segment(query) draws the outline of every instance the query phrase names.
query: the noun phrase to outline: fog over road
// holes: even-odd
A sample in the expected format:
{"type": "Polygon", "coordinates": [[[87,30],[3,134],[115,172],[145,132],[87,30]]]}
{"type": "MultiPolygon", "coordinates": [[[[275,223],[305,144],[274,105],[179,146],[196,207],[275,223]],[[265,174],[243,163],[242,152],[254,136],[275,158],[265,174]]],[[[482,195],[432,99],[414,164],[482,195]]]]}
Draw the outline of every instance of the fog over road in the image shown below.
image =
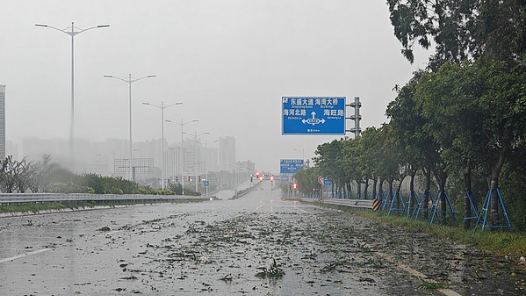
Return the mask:
{"type": "Polygon", "coordinates": [[[476,295],[477,291],[494,289],[493,282],[466,284],[464,254],[471,252],[462,246],[448,246],[431,239],[438,247],[431,252],[426,251],[422,245],[428,238],[424,235],[404,236],[401,231],[378,225],[364,218],[319,207],[315,204],[281,200],[280,190],[271,190],[272,182],[265,181],[247,195],[235,200],[228,200],[232,192],[222,192],[219,200],[186,204],[164,204],[129,206],[117,208],[6,218],[0,219],[0,295],[194,295],[198,294],[221,295],[476,295]],[[448,279],[451,289],[438,290],[418,289],[423,275],[415,269],[415,262],[428,265],[434,280],[448,279]],[[448,269],[433,269],[439,260],[433,257],[447,258],[448,269]],[[393,242],[399,242],[401,246],[395,247],[393,242]]]}

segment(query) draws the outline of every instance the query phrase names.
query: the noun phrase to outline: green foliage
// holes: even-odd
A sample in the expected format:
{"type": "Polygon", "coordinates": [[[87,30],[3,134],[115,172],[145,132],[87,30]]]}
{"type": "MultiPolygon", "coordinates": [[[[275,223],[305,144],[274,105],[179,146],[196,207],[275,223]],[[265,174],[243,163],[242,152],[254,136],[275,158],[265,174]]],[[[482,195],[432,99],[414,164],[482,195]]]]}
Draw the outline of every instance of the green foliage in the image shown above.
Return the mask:
{"type": "Polygon", "coordinates": [[[340,186],[344,184],[347,178],[342,164],[343,160],[341,157],[343,155],[344,139],[334,140],[332,142],[319,145],[314,153],[317,155],[314,159],[314,163],[319,169],[320,174],[335,182],[340,186]]]}
{"type": "Polygon", "coordinates": [[[402,43],[402,53],[412,64],[414,60],[413,47],[416,43],[424,49],[430,48],[432,39],[435,45],[435,54],[430,57],[429,69],[436,70],[444,63],[458,63],[470,58],[485,58],[512,61],[526,53],[526,31],[524,30],[526,22],[526,3],[522,1],[517,1],[447,0],[437,0],[432,3],[426,0],[388,0],[391,22],[394,28],[395,37],[402,43]]]}
{"type": "MultiPolygon", "coordinates": [[[[22,161],[14,161],[10,155],[0,162],[0,190],[4,192],[24,192],[29,188],[34,192],[63,193],[115,194],[134,194],[139,192],[137,183],[118,177],[105,177],[95,174],[87,174],[77,175],[52,163],[50,156],[44,156],[43,161],[35,163],[27,162],[23,159],[22,161]]],[[[159,194],[168,195],[173,194],[173,190],[155,190],[147,188],[140,191],[144,194],[159,194]]]]}
{"type": "Polygon", "coordinates": [[[168,184],[168,188],[174,193],[172,194],[178,195],[182,195],[183,191],[182,185],[178,182],[171,182],[168,184]]]}
{"type": "Polygon", "coordinates": [[[12,213],[16,212],[27,213],[37,213],[42,210],[52,210],[67,209],[68,207],[67,205],[59,203],[18,203],[14,204],[10,204],[8,205],[4,204],[0,205],[0,213],[12,213]]]}
{"type": "MultiPolygon", "coordinates": [[[[298,171],[294,176],[298,184],[298,191],[308,196],[315,194],[321,189],[321,184],[318,183],[318,178],[320,175],[319,169],[316,166],[311,168],[305,168],[298,171]]],[[[282,186],[282,190],[285,194],[288,192],[287,183],[283,183],[282,186]]]]}
{"type": "Polygon", "coordinates": [[[339,209],[351,212],[356,215],[365,216],[371,219],[384,223],[389,223],[413,232],[422,233],[428,233],[440,239],[445,239],[475,247],[480,250],[492,252],[503,255],[509,255],[513,257],[518,258],[522,256],[526,256],[526,250],[524,247],[526,244],[526,233],[522,232],[515,232],[483,231],[485,232],[478,231],[474,234],[472,229],[466,230],[456,226],[448,226],[435,223],[430,226],[426,221],[417,221],[411,220],[407,217],[389,216],[383,215],[370,211],[364,211],[348,208],[344,209],[340,207],[339,209]]]}
{"type": "Polygon", "coordinates": [[[526,147],[523,146],[519,148],[520,152],[513,153],[510,157],[510,161],[504,166],[502,174],[501,193],[512,224],[515,229],[526,229],[526,217],[525,213],[526,207],[526,158],[523,156],[526,155],[526,147]]]}
{"type": "Polygon", "coordinates": [[[88,193],[93,192],[93,189],[89,187],[85,186],[81,186],[73,183],[53,183],[48,186],[47,192],[50,193],[88,193]]]}
{"type": "Polygon", "coordinates": [[[282,278],[285,274],[285,272],[280,268],[279,268],[275,259],[273,259],[273,263],[267,268],[266,266],[262,271],[257,273],[255,277],[264,278],[273,278],[271,279],[282,278]]]}
{"type": "Polygon", "coordinates": [[[93,188],[94,193],[99,194],[132,194],[137,193],[136,183],[126,180],[121,177],[103,177],[99,175],[95,174],[84,174],[77,176],[73,176],[74,182],[77,184],[93,188]]]}

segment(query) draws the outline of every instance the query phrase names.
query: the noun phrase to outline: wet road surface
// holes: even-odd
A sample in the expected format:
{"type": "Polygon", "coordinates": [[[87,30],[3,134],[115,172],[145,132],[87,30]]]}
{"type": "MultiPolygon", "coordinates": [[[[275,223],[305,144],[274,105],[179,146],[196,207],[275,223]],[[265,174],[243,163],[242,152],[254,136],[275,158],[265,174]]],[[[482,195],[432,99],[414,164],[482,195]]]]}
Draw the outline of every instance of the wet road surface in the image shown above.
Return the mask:
{"type": "Polygon", "coordinates": [[[202,203],[129,206],[111,209],[70,212],[0,219],[0,295],[270,295],[524,295],[524,272],[508,264],[501,268],[495,258],[483,256],[476,251],[432,238],[424,234],[408,234],[387,225],[381,225],[360,217],[318,207],[314,205],[281,200],[279,190],[271,190],[271,182],[263,182],[260,187],[240,199],[228,200],[228,192],[217,200],[202,203]],[[439,289],[428,289],[434,283],[439,283],[439,289]]]}

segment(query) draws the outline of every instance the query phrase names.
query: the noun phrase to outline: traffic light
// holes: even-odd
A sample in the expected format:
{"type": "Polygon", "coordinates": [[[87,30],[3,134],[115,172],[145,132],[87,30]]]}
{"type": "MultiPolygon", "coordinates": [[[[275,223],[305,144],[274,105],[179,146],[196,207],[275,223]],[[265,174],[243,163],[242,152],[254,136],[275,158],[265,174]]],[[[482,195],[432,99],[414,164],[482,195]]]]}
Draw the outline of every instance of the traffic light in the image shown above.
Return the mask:
{"type": "Polygon", "coordinates": [[[273,182],[274,180],[274,175],[271,175],[270,177],[270,181],[273,182]]]}
{"type": "Polygon", "coordinates": [[[199,176],[199,182],[201,182],[202,178],[203,177],[199,176]]]}
{"type": "Polygon", "coordinates": [[[175,181],[178,182],[178,176],[176,176],[175,181]]]}
{"type": "Polygon", "coordinates": [[[297,183],[293,183],[293,189],[296,190],[297,190],[297,183]]]}

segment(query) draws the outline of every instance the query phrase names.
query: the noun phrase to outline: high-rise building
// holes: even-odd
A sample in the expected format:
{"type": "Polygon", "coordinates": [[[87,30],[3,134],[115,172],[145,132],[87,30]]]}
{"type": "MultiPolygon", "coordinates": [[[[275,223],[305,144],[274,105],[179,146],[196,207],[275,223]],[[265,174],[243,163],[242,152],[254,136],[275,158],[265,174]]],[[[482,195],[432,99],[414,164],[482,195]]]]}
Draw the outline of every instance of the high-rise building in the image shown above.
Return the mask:
{"type": "Polygon", "coordinates": [[[169,147],[165,153],[165,177],[170,180],[174,180],[177,178],[175,177],[180,177],[182,168],[180,158],[181,160],[180,152],[181,154],[181,147],[169,147]]]}
{"type": "Polygon", "coordinates": [[[219,142],[219,164],[220,170],[229,171],[234,171],[236,166],[236,156],[235,137],[220,137],[219,142]]]}
{"type": "Polygon", "coordinates": [[[237,162],[237,167],[238,167],[240,171],[247,172],[248,172],[251,174],[255,173],[255,163],[254,163],[249,160],[247,161],[241,161],[237,162]]]}
{"type": "Polygon", "coordinates": [[[204,163],[205,159],[203,158],[202,151],[203,147],[202,143],[199,138],[198,140],[189,141],[185,141],[185,172],[194,175],[198,175],[204,173],[204,163]]]}
{"type": "Polygon", "coordinates": [[[6,155],[5,156],[6,148],[6,136],[5,105],[5,85],[0,85],[0,160],[1,160],[5,159],[6,155]]]}
{"type": "Polygon", "coordinates": [[[206,160],[206,171],[219,171],[218,160],[218,149],[216,148],[209,148],[207,147],[205,152],[206,160]]]}

